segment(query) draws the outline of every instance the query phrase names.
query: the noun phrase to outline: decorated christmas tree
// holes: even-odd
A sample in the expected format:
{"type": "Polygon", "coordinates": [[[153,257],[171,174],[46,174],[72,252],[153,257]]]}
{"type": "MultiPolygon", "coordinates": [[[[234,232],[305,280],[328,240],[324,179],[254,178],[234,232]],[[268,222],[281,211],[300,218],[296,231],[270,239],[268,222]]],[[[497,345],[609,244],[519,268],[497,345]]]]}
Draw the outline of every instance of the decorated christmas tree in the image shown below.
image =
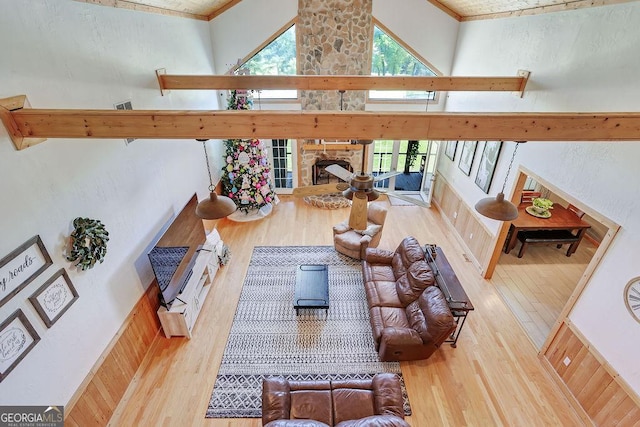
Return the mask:
{"type": "MultiPolygon", "coordinates": [[[[277,197],[271,188],[269,163],[264,144],[259,139],[227,139],[225,143],[225,165],[223,169],[222,182],[224,194],[234,201],[239,210],[247,214],[277,202],[277,197]]],[[[252,108],[252,97],[247,91],[233,90],[229,98],[227,110],[248,110],[252,108]]]]}

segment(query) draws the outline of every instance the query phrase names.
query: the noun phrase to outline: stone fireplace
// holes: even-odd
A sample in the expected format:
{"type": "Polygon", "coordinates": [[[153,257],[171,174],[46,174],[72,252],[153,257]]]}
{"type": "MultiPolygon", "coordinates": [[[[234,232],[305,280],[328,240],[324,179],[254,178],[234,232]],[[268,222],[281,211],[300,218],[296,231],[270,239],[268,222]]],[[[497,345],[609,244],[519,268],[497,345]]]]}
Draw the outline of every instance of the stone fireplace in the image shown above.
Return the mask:
{"type": "MultiPolygon", "coordinates": [[[[299,73],[303,75],[371,75],[371,46],[370,39],[372,32],[372,0],[298,0],[297,44],[299,73]]],[[[351,148],[345,148],[345,144],[338,144],[334,147],[330,144],[313,146],[314,141],[299,141],[299,164],[300,184],[304,186],[312,184],[313,165],[319,160],[336,160],[347,161],[356,172],[361,169],[363,146],[355,145],[351,148]]],[[[337,91],[314,91],[308,90],[300,92],[302,110],[341,110],[341,94],[337,91]]],[[[366,96],[365,91],[346,91],[342,96],[342,109],[348,111],[364,111],[366,96]]],[[[353,135],[353,139],[357,139],[359,135],[353,135]]]]}
{"type": "MultiPolygon", "coordinates": [[[[361,167],[361,156],[362,150],[357,149],[349,150],[331,150],[328,144],[326,151],[305,150],[304,147],[301,151],[301,163],[300,173],[301,183],[303,186],[312,185],[314,181],[313,177],[314,167],[318,161],[326,161],[347,162],[355,172],[359,171],[361,167]]],[[[316,183],[321,184],[326,184],[327,182],[324,181],[316,183]]],[[[329,182],[337,182],[337,180],[332,180],[329,182]]]]}

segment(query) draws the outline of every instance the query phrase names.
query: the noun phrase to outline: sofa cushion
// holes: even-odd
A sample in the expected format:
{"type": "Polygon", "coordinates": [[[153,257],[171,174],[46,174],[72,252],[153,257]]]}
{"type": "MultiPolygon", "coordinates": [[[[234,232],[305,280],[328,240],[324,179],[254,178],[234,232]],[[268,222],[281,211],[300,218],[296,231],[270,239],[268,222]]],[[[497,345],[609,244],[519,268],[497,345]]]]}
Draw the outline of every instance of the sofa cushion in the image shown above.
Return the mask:
{"type": "Polygon", "coordinates": [[[377,343],[379,342],[382,331],[385,327],[404,328],[409,328],[410,326],[407,320],[407,316],[404,308],[390,307],[370,307],[370,316],[374,337],[377,343]]]}
{"type": "Polygon", "coordinates": [[[332,425],[332,402],[330,389],[322,390],[302,390],[294,391],[292,388],[291,395],[291,400],[290,419],[310,419],[317,420],[332,425]]]}
{"type": "Polygon", "coordinates": [[[334,388],[332,395],[334,408],[334,423],[337,424],[343,421],[360,419],[375,413],[373,394],[370,389],[346,388],[334,388]]]}
{"type": "Polygon", "coordinates": [[[361,235],[367,235],[372,237],[373,236],[382,230],[382,225],[376,224],[369,222],[368,223],[366,229],[362,230],[358,230],[354,229],[355,232],[361,235]]]}
{"type": "Polygon", "coordinates": [[[449,335],[455,326],[455,322],[445,298],[441,290],[434,286],[426,288],[417,300],[408,305],[405,310],[408,321],[412,329],[418,332],[424,343],[431,342],[439,342],[444,338],[449,335]]]}
{"type": "Polygon", "coordinates": [[[347,232],[342,234],[338,234],[334,236],[334,240],[336,243],[346,247],[358,247],[359,250],[360,243],[363,237],[362,235],[354,232],[347,232]]]}
{"type": "Polygon", "coordinates": [[[367,300],[369,307],[380,306],[403,308],[404,306],[399,299],[396,289],[396,283],[392,281],[374,281],[374,282],[365,282],[365,289],[367,300]]]}
{"type": "Polygon", "coordinates": [[[405,237],[396,250],[393,257],[392,264],[396,280],[406,273],[409,267],[416,261],[425,259],[423,249],[414,237],[405,237]]]}
{"type": "Polygon", "coordinates": [[[390,265],[385,265],[371,264],[367,263],[366,265],[363,265],[363,277],[365,282],[370,281],[386,281],[395,282],[396,278],[390,265]]]}
{"type": "Polygon", "coordinates": [[[424,260],[419,260],[410,265],[405,275],[401,276],[396,282],[396,290],[399,299],[405,307],[409,304],[417,299],[425,288],[434,284],[434,275],[428,263],[424,260]]]}

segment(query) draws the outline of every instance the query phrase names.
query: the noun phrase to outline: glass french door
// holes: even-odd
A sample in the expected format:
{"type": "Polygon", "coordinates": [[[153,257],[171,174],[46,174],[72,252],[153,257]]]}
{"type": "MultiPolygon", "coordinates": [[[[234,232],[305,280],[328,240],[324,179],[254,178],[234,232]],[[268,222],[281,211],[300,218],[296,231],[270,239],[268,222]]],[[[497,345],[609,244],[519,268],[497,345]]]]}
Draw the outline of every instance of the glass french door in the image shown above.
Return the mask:
{"type": "Polygon", "coordinates": [[[420,194],[423,201],[430,202],[432,186],[440,141],[422,140],[418,141],[398,140],[375,140],[370,155],[369,162],[372,166],[371,169],[374,176],[380,174],[392,171],[399,171],[403,173],[375,183],[376,187],[408,194],[420,194]]]}
{"type": "Polygon", "coordinates": [[[295,160],[292,148],[293,140],[289,139],[265,139],[264,142],[271,168],[271,180],[274,191],[279,194],[289,194],[292,192],[295,169],[295,160]]]}

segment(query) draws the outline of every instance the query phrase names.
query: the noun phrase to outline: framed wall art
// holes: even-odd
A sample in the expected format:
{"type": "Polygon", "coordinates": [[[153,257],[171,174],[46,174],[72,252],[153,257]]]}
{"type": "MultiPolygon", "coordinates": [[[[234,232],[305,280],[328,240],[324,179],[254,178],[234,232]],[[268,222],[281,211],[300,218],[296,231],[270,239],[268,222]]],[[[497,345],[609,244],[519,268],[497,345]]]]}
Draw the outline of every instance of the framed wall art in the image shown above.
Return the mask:
{"type": "Polygon", "coordinates": [[[50,328],[78,298],[78,294],[73,285],[67,273],[64,269],[60,269],[37,290],[29,299],[47,327],[50,328]]]}
{"type": "Polygon", "coordinates": [[[40,237],[36,235],[0,260],[0,307],[4,304],[45,270],[48,266],[53,263],[40,237]]]}
{"type": "Polygon", "coordinates": [[[0,382],[2,382],[8,375],[37,343],[40,338],[22,311],[19,308],[0,325],[0,382]]]}
{"type": "Polygon", "coordinates": [[[477,146],[478,141],[464,141],[458,167],[467,175],[470,175],[477,146]]]}
{"type": "Polygon", "coordinates": [[[485,143],[476,177],[475,182],[485,193],[489,193],[489,191],[499,155],[501,150],[502,142],[500,141],[487,141],[485,143]]]}
{"type": "Polygon", "coordinates": [[[452,161],[454,161],[457,147],[458,141],[448,141],[445,150],[445,155],[452,161]]]}

